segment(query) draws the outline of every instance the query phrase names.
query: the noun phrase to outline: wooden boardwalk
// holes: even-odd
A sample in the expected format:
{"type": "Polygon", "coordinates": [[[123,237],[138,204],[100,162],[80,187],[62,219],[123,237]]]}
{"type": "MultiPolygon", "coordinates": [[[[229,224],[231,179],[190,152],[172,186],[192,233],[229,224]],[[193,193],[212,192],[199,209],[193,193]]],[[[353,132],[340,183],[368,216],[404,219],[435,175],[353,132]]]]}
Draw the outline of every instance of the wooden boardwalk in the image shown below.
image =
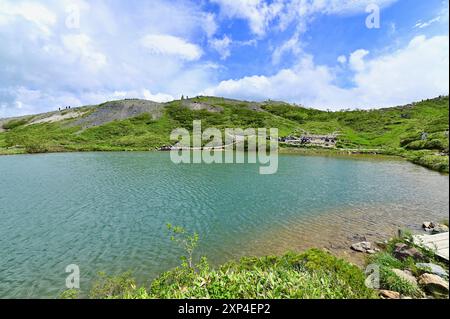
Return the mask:
{"type": "Polygon", "coordinates": [[[449,232],[433,235],[417,235],[413,236],[414,242],[415,244],[432,250],[436,252],[436,255],[444,259],[448,262],[449,260],[449,232]]]}

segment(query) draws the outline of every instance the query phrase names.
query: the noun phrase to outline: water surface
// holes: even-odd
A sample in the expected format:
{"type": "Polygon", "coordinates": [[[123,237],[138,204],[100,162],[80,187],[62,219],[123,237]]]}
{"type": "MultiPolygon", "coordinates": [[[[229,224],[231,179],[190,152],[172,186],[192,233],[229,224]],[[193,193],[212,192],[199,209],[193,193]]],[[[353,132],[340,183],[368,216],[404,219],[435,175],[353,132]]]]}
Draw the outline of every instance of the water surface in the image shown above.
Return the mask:
{"type": "Polygon", "coordinates": [[[348,245],[356,234],[370,239],[382,238],[393,233],[397,227],[417,228],[422,221],[448,219],[449,199],[449,177],[395,158],[386,160],[287,155],[280,155],[278,173],[274,175],[258,175],[258,166],[246,164],[224,165],[176,165],[171,162],[168,153],[73,153],[0,157],[0,297],[7,298],[39,297],[56,297],[65,287],[65,266],[76,263],[81,269],[81,287],[87,290],[92,279],[99,270],[113,275],[130,269],[143,284],[161,272],[178,265],[181,252],[169,239],[166,224],[171,223],[199,233],[201,237],[199,251],[216,264],[245,255],[262,255],[319,246],[349,255],[348,245]]]}

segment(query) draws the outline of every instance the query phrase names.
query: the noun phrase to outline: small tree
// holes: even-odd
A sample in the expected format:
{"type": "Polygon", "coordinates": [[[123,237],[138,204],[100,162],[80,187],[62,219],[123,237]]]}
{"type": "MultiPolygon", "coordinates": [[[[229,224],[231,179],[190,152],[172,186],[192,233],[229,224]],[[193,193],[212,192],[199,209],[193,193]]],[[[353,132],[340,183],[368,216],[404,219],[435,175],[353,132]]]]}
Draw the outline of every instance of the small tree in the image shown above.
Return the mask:
{"type": "Polygon", "coordinates": [[[192,233],[188,233],[183,227],[177,226],[172,226],[171,224],[167,224],[168,230],[172,233],[171,240],[179,244],[186,252],[186,256],[183,256],[183,260],[186,261],[189,267],[193,269],[193,253],[198,244],[199,236],[196,232],[192,233]]]}

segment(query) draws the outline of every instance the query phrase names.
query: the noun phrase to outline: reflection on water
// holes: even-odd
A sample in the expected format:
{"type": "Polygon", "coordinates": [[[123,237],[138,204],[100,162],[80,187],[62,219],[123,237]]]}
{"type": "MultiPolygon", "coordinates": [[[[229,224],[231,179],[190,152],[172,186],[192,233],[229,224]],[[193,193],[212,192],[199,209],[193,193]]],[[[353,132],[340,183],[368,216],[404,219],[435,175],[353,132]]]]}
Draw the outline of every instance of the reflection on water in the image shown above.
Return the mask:
{"type": "Polygon", "coordinates": [[[169,239],[166,223],[183,226],[202,235],[198,254],[205,254],[215,264],[246,255],[256,255],[282,253],[288,250],[300,250],[311,247],[323,247],[358,261],[358,257],[347,250],[355,235],[366,236],[369,240],[390,237],[398,227],[417,227],[423,220],[439,220],[448,218],[449,198],[448,177],[402,161],[391,159],[386,160],[299,156],[289,155],[280,156],[278,173],[274,175],[258,175],[258,165],[245,164],[225,165],[173,165],[167,153],[85,153],[0,157],[0,297],[55,297],[64,288],[67,264],[80,265],[82,289],[87,289],[96,272],[118,273],[131,269],[142,283],[178,264],[181,252],[169,239]]]}

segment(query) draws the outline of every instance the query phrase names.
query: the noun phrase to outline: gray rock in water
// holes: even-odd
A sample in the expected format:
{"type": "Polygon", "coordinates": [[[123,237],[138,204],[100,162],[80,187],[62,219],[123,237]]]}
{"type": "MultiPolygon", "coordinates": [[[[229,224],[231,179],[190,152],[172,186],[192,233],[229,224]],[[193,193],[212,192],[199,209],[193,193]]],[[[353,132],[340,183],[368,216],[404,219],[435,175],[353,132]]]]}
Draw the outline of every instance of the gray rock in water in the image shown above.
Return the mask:
{"type": "Polygon", "coordinates": [[[445,270],[445,269],[438,265],[431,263],[417,263],[416,266],[417,267],[421,269],[424,269],[433,274],[441,277],[446,278],[449,276],[448,271],[445,270]]]}
{"type": "Polygon", "coordinates": [[[437,275],[426,273],[419,277],[419,284],[425,288],[425,290],[433,295],[442,296],[448,296],[449,290],[449,283],[437,275]]]}
{"type": "Polygon", "coordinates": [[[449,230],[448,226],[434,222],[423,222],[422,226],[425,231],[430,232],[433,234],[437,234],[442,233],[450,231],[449,230]]]}
{"type": "Polygon", "coordinates": [[[366,241],[364,241],[362,242],[356,243],[351,246],[351,250],[352,249],[358,252],[366,252],[367,250],[371,250],[371,243],[366,241]]]}
{"type": "Polygon", "coordinates": [[[409,271],[405,271],[398,269],[392,269],[393,272],[400,278],[410,283],[415,286],[417,286],[417,280],[409,271]]]}
{"type": "Polygon", "coordinates": [[[423,222],[422,226],[424,229],[428,229],[431,228],[432,222],[423,222]]]}
{"type": "Polygon", "coordinates": [[[435,234],[443,233],[448,232],[449,232],[449,228],[445,225],[441,224],[436,225],[432,230],[432,233],[435,234]]]}

